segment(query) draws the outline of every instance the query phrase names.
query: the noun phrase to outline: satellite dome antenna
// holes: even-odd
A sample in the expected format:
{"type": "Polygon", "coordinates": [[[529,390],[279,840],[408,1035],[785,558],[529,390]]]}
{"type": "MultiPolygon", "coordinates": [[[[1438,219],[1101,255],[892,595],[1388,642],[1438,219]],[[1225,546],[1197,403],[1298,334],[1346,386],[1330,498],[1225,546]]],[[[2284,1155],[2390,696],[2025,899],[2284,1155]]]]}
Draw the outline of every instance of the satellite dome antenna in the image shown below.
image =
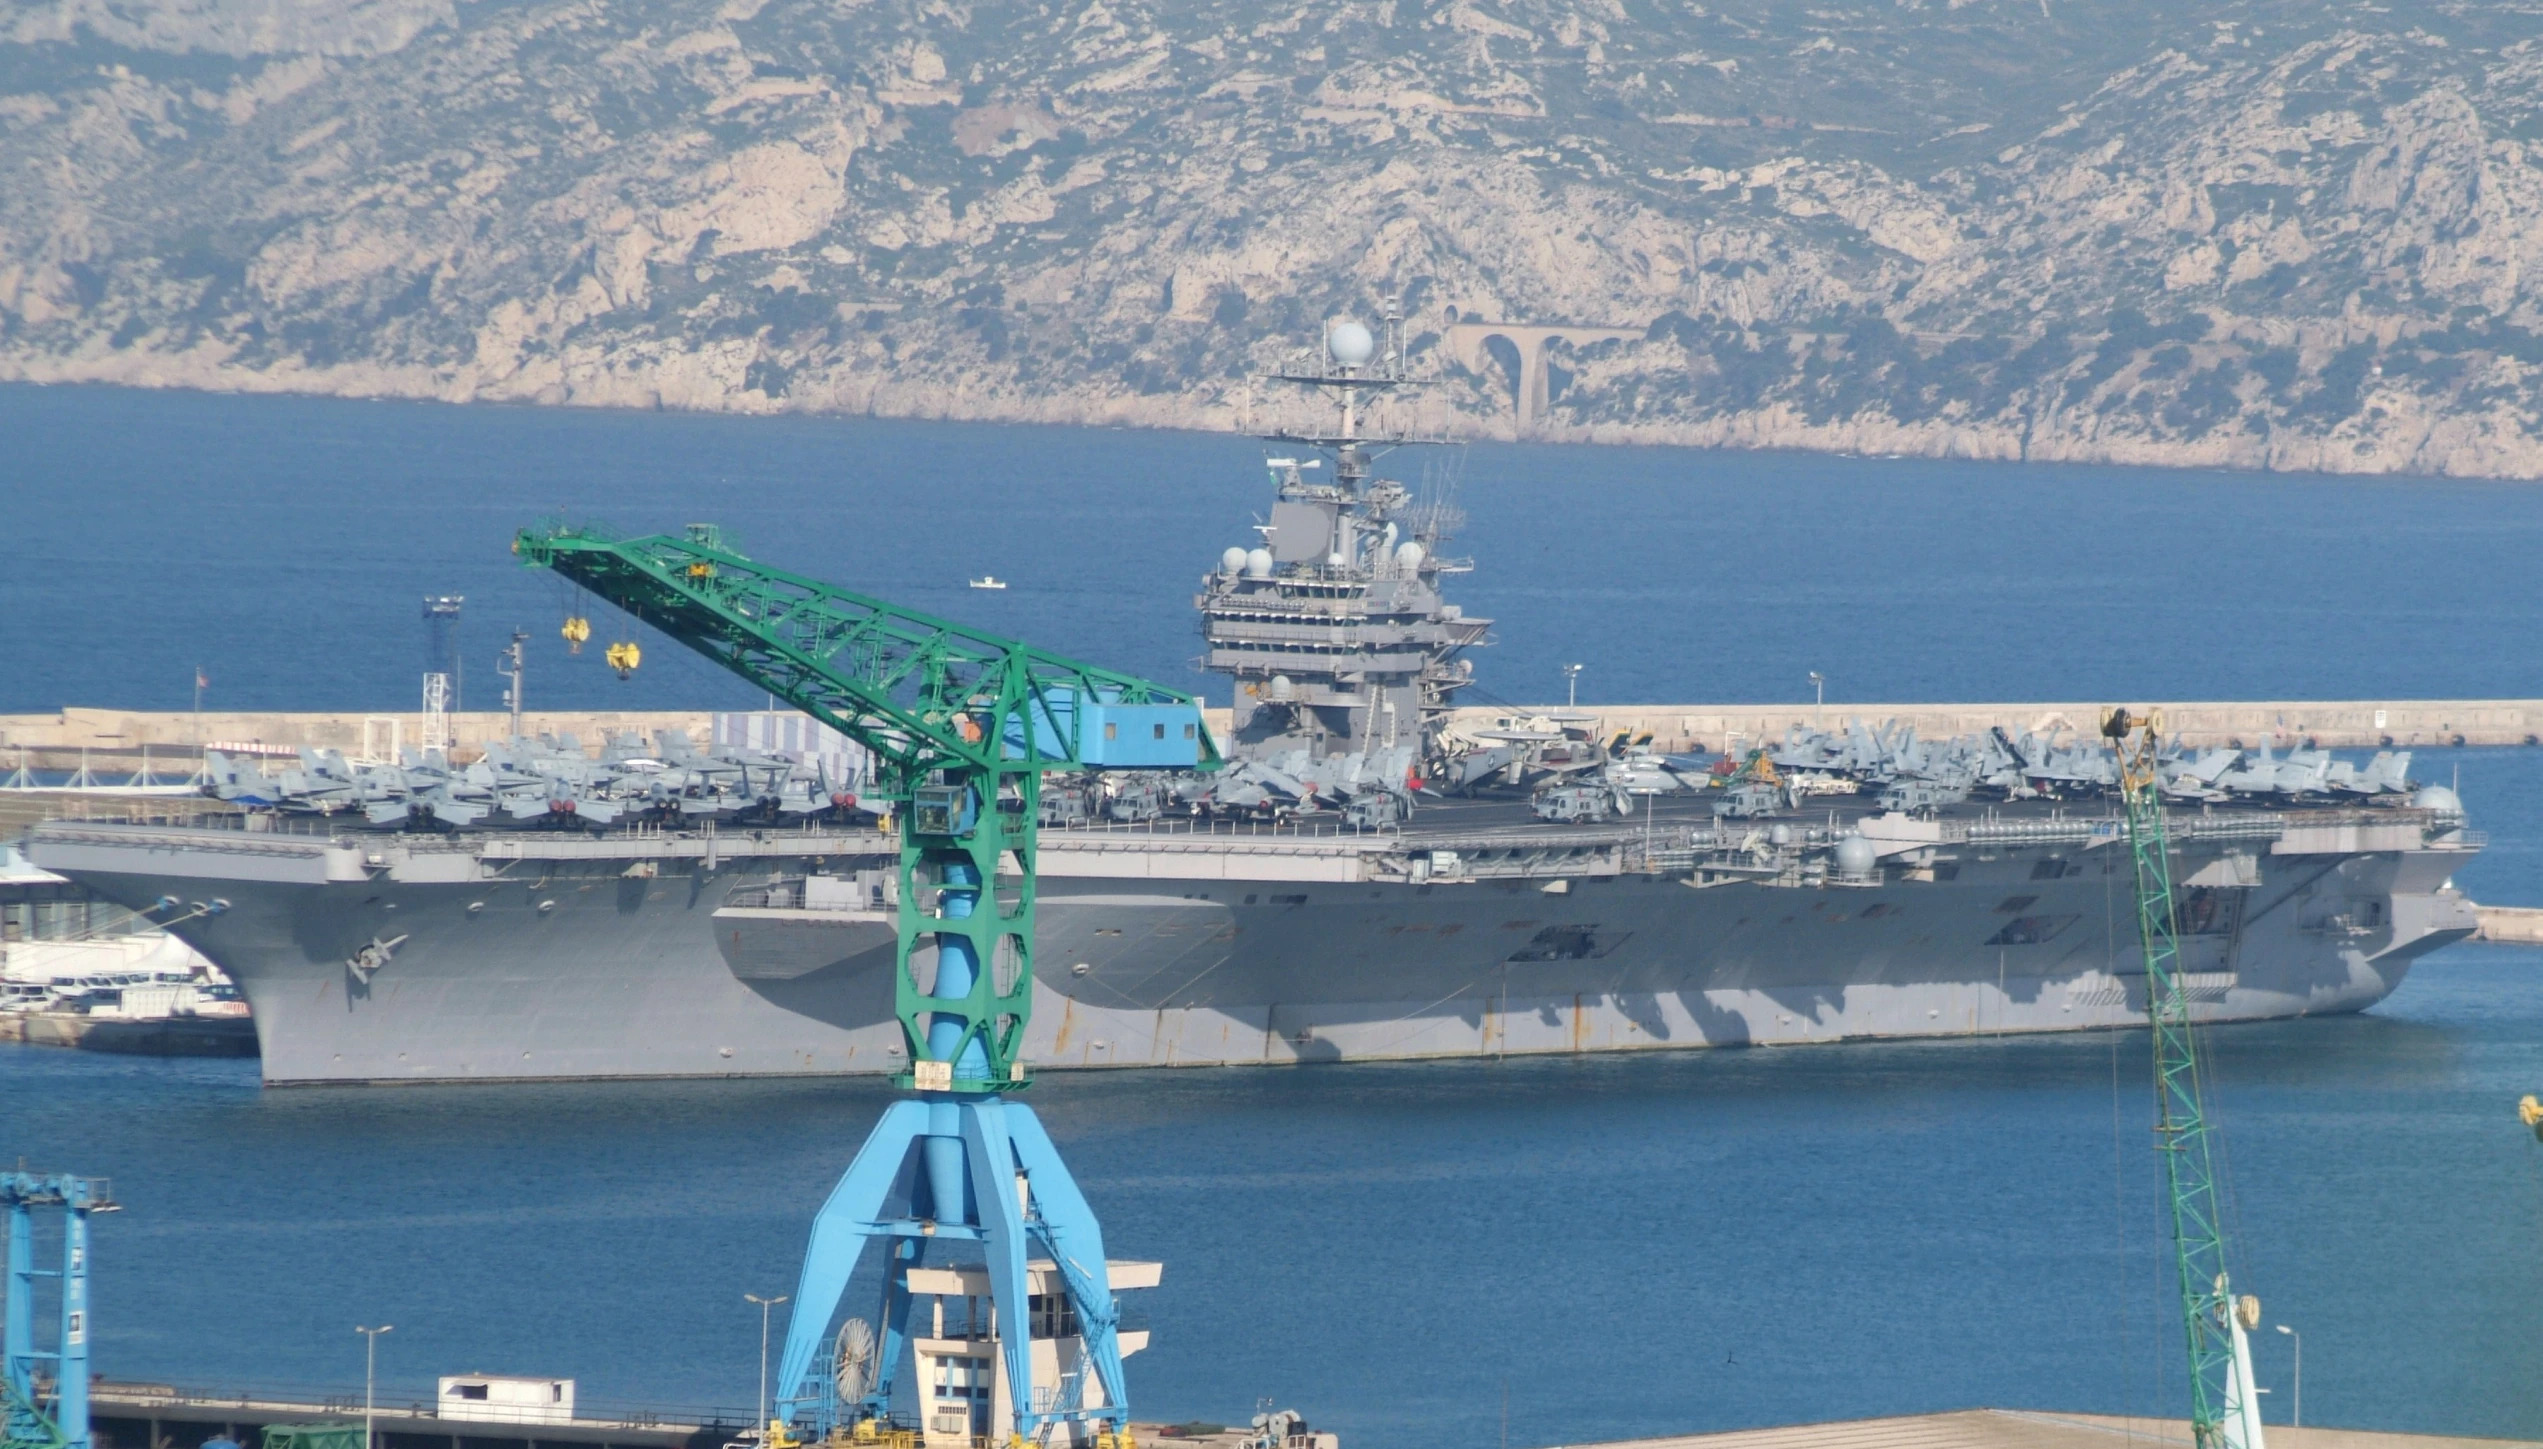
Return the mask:
{"type": "Polygon", "coordinates": [[[1375,354],[1376,341],[1369,329],[1355,319],[1345,318],[1333,323],[1327,333],[1327,349],[1334,362],[1346,369],[1354,370],[1366,366],[1375,354]]]}
{"type": "Polygon", "coordinates": [[[1412,381],[1405,365],[1400,297],[1390,294],[1383,301],[1380,325],[1376,330],[1352,317],[1338,317],[1326,326],[1322,349],[1304,349],[1271,375],[1269,380],[1298,383],[1336,394],[1341,413],[1339,430],[1274,431],[1269,439],[1305,443],[1336,454],[1337,479],[1354,492],[1366,472],[1367,453],[1359,447],[1362,393],[1391,391],[1412,381]]]}

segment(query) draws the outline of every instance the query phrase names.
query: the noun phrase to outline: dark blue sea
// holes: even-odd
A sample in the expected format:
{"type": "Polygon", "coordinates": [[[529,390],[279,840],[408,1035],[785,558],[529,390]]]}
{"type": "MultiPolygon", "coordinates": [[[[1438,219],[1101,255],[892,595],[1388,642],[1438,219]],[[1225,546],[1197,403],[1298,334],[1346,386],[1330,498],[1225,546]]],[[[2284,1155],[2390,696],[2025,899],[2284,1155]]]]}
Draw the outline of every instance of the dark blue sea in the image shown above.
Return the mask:
{"type": "MultiPolygon", "coordinates": [[[[0,386],[0,504],[13,566],[0,572],[0,713],[91,704],[185,709],[198,664],[210,677],[206,709],[413,710],[424,651],[423,595],[462,594],[466,703],[496,708],[492,659],[516,625],[532,633],[530,702],[565,707],[686,708],[755,705],[756,692],[665,646],[627,683],[557,637],[571,595],[507,554],[515,529],[554,518],[650,533],[710,520],[763,560],[1151,677],[1190,682],[1225,704],[1225,681],[1197,674],[1194,592],[1225,546],[1252,543],[1272,500],[1258,445],[1237,436],[790,417],[766,419],[0,386]],[[1003,595],[966,589],[982,573],[1011,581],[1003,595]]],[[[1469,522],[1455,547],[1476,561],[1454,597],[1495,621],[1495,644],[1474,656],[1483,692],[1513,702],[1560,698],[1560,664],[1579,661],[1584,702],[1803,701],[1814,669],[1843,701],[2502,697],[2534,694],[2543,675],[2543,489],[2517,484],[1844,459],[1821,455],[1480,445],[1395,454],[1396,476],[1453,475],[1469,522]]]]}
{"type": "MultiPolygon", "coordinates": [[[[1032,1094],[1101,1215],[1113,1254],[1165,1260],[1165,1286],[1133,1298],[1156,1343],[1129,1364],[1140,1417],[1241,1420],[1268,1396],[1367,1446],[1494,1442],[1528,1445],[1976,1405],[2178,1413],[2183,1359],[2158,1214],[2144,1036],[2112,1034],[1531,1061],[1047,1077],[1032,1094]]],[[[551,516],[646,530],[717,520],[760,556],[1124,668],[1188,678],[1196,581],[1269,501],[1253,446],[1217,436],[835,420],[755,420],[0,387],[0,516],[13,546],[0,586],[0,712],[88,704],[181,709],[203,667],[209,708],[407,708],[422,661],[421,595],[465,593],[470,704],[491,705],[490,657],[515,623],[533,631],[532,703],[663,708],[755,704],[756,696],[659,645],[627,685],[554,638],[569,599],[505,554],[512,529],[551,516]]],[[[1476,446],[1451,456],[1477,567],[1457,596],[1500,623],[1477,669],[1499,698],[1546,700],[1578,659],[1584,700],[1800,700],[1815,668],[1841,699],[2531,696],[2543,652],[2535,574],[2543,491],[2504,485],[1923,463],[1678,451],[1476,446]]],[[[111,1175],[127,1210],[98,1228],[95,1324],[102,1372],[199,1386],[359,1386],[362,1323],[395,1323],[380,1352],[390,1398],[466,1370],[575,1376],[588,1403],[748,1408],[759,1324],[743,1293],[790,1292],[810,1215],[888,1097],[864,1082],[661,1083],[260,1092],[251,1066],[0,1048],[0,1157],[111,1175]]],[[[2543,1147],[2514,1120],[2515,1098],[2543,1088],[2543,951],[2455,946],[2370,1014],[2209,1032],[2241,1286],[2305,1338],[2307,1423],[2543,1436],[2543,1147]]],[[[2456,780],[2494,844],[2461,880],[2479,898],[2543,904],[2543,750],[2424,753],[2421,777],[2456,780]]],[[[2273,1421],[2293,1408],[2290,1338],[2263,1327],[2257,1352],[2273,1421]]]]}

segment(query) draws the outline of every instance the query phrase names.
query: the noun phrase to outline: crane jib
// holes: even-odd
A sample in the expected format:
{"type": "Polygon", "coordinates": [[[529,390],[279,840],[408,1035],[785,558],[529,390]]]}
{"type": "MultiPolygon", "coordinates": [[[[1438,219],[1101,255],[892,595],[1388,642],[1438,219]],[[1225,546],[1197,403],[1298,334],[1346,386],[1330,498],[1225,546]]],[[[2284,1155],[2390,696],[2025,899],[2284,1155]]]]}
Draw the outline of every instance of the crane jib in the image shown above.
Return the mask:
{"type": "MultiPolygon", "coordinates": [[[[985,1257],[998,1324],[1029,1325],[1035,1312],[1028,1262],[1105,1264],[1100,1227],[1032,1111],[1005,1096],[1029,1083],[1020,1053],[1032,1004],[1039,785],[1050,769],[1217,769],[1222,758],[1191,696],[756,563],[726,546],[713,525],[692,525],[681,534],[618,540],[588,529],[522,530],[512,547],[528,566],[549,568],[873,751],[884,802],[895,802],[899,840],[895,1004],[909,1070],[897,1079],[921,1098],[888,1109],[816,1220],[778,1373],[780,1417],[820,1433],[893,1422],[888,1375],[851,1402],[810,1368],[862,1251],[889,1241],[879,1361],[897,1363],[915,1242],[976,1243],[985,1257]]],[[[1041,1439],[1061,1420],[1090,1425],[1094,1449],[1128,1449],[1128,1410],[1109,1274],[1066,1272],[1063,1287],[1096,1387],[1039,1382],[1030,1333],[1010,1332],[999,1345],[1015,1443],[1041,1439]]]]}
{"type": "Polygon", "coordinates": [[[512,546],[526,564],[552,569],[748,680],[870,746],[884,759],[912,772],[965,764],[995,769],[1152,768],[1215,770],[1221,757],[1190,695],[760,564],[723,545],[719,530],[699,524],[682,536],[658,535],[620,540],[589,529],[523,530],[512,546]]]}

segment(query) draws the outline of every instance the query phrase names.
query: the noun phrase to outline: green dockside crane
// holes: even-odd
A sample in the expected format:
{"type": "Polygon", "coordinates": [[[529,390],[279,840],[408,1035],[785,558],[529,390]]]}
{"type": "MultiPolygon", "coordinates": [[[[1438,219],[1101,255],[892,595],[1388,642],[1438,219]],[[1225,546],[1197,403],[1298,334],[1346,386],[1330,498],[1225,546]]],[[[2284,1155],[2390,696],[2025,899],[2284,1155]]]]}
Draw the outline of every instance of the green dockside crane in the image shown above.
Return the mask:
{"type": "Polygon", "coordinates": [[[1189,695],[763,565],[730,548],[712,525],[692,525],[682,534],[619,539],[585,528],[520,532],[513,550],[526,564],[551,569],[870,749],[900,827],[895,1003],[910,1067],[897,1081],[918,1094],[889,1108],[816,1219],[797,1292],[766,1442],[775,1447],[802,1430],[865,1444],[892,1432],[892,1375],[909,1338],[905,1272],[933,1245],[980,1244],[996,1307],[1005,1408],[989,1437],[1008,1444],[1063,1441],[1127,1446],[1129,1408],[1115,1334],[1117,1315],[1097,1223],[1031,1110],[1005,1098],[1029,1084],[1022,1048],[1031,1009],[1039,790],[1044,772],[1077,769],[1217,769],[1221,757],[1189,695]],[[864,1245],[880,1240],[890,1249],[875,1376],[858,1391],[837,1388],[812,1365],[864,1245]],[[1037,1387],[1029,1326],[1039,1317],[1076,1324],[1088,1372],[1037,1387]],[[1033,1276],[1056,1277],[1067,1311],[1053,1312],[1033,1276]],[[885,1215],[895,1191],[907,1194],[907,1213],[885,1215]]]}
{"type": "Polygon", "coordinates": [[[2159,788],[2160,712],[2137,714],[2119,708],[2105,718],[2103,732],[2117,756],[2147,985],[2157,1096],[2156,1138],[2166,1177],[2168,1213],[2177,1263],[2190,1366],[2191,1422],[2197,1449],[2264,1449],[2264,1435],[2246,1332],[2259,1324],[2259,1299],[2233,1294],[2227,1270],[2225,1234],[2211,1144],[2215,1132],[2205,1113],[2198,1051],[2180,963],[2169,846],[2159,788]]]}

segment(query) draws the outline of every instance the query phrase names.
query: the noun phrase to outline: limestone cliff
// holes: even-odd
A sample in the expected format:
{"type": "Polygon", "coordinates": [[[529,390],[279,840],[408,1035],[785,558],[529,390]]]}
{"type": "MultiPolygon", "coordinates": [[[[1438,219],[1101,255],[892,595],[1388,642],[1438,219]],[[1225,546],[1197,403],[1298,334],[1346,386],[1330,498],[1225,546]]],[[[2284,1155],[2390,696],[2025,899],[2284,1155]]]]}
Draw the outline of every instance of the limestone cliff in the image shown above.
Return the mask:
{"type": "Polygon", "coordinates": [[[0,15],[0,377],[441,398],[1234,427],[1260,405],[1248,377],[1332,313],[1402,290],[1428,424],[1489,436],[1513,430],[1516,351],[1446,345],[1459,321],[1604,323],[1631,334],[1543,349],[1541,436],[1970,456],[2543,477],[2543,15],[2521,5],[1848,0],[1718,5],[1668,0],[1186,0],[121,0],[48,0],[0,15]]]}

